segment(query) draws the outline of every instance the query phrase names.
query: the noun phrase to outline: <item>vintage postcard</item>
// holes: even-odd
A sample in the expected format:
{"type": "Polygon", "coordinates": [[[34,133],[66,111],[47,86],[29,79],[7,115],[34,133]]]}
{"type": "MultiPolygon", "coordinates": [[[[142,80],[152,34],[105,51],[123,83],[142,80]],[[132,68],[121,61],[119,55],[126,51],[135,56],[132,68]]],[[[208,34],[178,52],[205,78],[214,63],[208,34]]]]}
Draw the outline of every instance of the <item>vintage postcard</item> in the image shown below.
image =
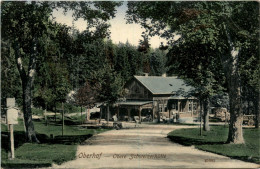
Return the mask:
{"type": "Polygon", "coordinates": [[[260,168],[259,151],[259,75],[260,71],[259,56],[259,1],[49,1],[33,1],[1,1],[1,168],[109,168],[114,169],[157,168],[260,168]]]}

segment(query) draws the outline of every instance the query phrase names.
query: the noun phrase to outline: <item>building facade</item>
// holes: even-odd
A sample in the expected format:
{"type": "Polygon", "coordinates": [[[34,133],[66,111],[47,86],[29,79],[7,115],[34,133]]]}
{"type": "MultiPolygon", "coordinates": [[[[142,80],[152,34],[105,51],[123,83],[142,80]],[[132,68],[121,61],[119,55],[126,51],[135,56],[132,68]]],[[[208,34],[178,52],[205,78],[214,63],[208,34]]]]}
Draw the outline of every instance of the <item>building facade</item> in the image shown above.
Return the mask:
{"type": "Polygon", "coordinates": [[[147,121],[175,119],[177,120],[183,118],[193,118],[198,116],[199,112],[199,103],[197,99],[193,97],[187,97],[178,95],[178,92],[181,91],[186,94],[190,92],[193,88],[185,84],[183,80],[177,77],[155,76],[149,76],[134,76],[133,79],[126,84],[126,95],[124,99],[115,103],[115,106],[110,116],[116,116],[118,120],[123,121],[147,121]]]}

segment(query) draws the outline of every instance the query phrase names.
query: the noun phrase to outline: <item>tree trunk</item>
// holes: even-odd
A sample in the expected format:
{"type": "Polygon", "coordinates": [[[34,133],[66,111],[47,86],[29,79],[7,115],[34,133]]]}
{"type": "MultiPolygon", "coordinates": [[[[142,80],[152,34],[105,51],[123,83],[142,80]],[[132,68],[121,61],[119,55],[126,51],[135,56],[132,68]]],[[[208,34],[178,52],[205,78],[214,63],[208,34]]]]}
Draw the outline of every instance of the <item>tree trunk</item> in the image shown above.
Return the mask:
{"type": "Polygon", "coordinates": [[[45,101],[44,112],[45,116],[44,114],[45,117],[45,125],[48,126],[48,122],[47,111],[47,103],[45,101]]]}
{"type": "Polygon", "coordinates": [[[100,107],[100,111],[99,124],[101,123],[102,115],[102,111],[103,107],[100,107]]]}
{"type": "Polygon", "coordinates": [[[55,103],[55,122],[56,124],[57,115],[56,117],[57,112],[56,105],[56,101],[55,103]]]}
{"type": "Polygon", "coordinates": [[[157,101],[157,116],[158,122],[156,123],[160,123],[160,114],[159,101],[157,101]]]}
{"type": "Polygon", "coordinates": [[[90,120],[89,107],[86,107],[86,121],[89,122],[90,120]]]}
{"type": "Polygon", "coordinates": [[[227,80],[228,88],[229,92],[230,110],[230,122],[227,143],[231,143],[238,144],[244,143],[243,132],[242,128],[243,118],[242,102],[241,95],[241,82],[239,72],[238,62],[240,51],[239,49],[235,47],[231,39],[229,32],[224,24],[224,30],[226,34],[230,47],[229,49],[229,53],[225,54],[222,55],[222,63],[227,80]]]}
{"type": "MultiPolygon", "coordinates": [[[[229,76],[227,76],[229,92],[230,104],[230,121],[228,138],[227,142],[230,143],[239,144],[244,143],[243,133],[242,129],[243,117],[242,104],[241,99],[240,82],[240,78],[238,74],[238,72],[234,71],[236,72],[231,71],[233,72],[229,72],[229,76]]],[[[230,66],[231,67],[235,65],[230,66]]]]}
{"type": "Polygon", "coordinates": [[[232,80],[229,85],[229,89],[230,105],[230,121],[228,138],[227,142],[230,143],[239,144],[244,143],[243,133],[242,129],[243,117],[242,107],[240,90],[240,86],[236,85],[237,81],[236,76],[235,76],[231,78],[232,80]]]}
{"type": "Polygon", "coordinates": [[[202,110],[203,112],[202,107],[203,107],[202,104],[203,106],[201,99],[200,101],[200,136],[202,136],[202,110]]]}
{"type": "Polygon", "coordinates": [[[204,110],[203,119],[204,123],[203,124],[203,130],[206,131],[210,131],[209,120],[209,98],[206,98],[203,103],[204,110]]]}
{"type": "Polygon", "coordinates": [[[26,131],[26,138],[28,142],[35,142],[39,143],[39,140],[37,139],[32,120],[31,103],[32,98],[31,97],[31,88],[26,85],[26,87],[24,83],[23,84],[23,108],[24,116],[26,131]]]}
{"type": "Polygon", "coordinates": [[[18,42],[15,42],[13,48],[14,48],[16,61],[17,66],[20,76],[22,83],[22,88],[23,94],[22,92],[23,104],[23,108],[24,118],[26,130],[26,138],[28,142],[35,142],[39,143],[39,140],[37,139],[32,120],[32,113],[31,108],[32,98],[31,94],[32,90],[32,86],[34,78],[36,65],[35,60],[37,54],[36,45],[36,41],[34,38],[34,40],[31,53],[29,58],[28,73],[26,74],[24,67],[22,63],[22,59],[20,55],[20,51],[19,44],[18,42]]]}
{"type": "Polygon", "coordinates": [[[82,115],[82,105],[81,108],[81,124],[83,124],[82,115]]]}
{"type": "Polygon", "coordinates": [[[107,104],[107,125],[109,122],[109,117],[110,113],[109,108],[109,104],[107,104]]]}
{"type": "Polygon", "coordinates": [[[255,108],[255,128],[259,128],[259,120],[260,106],[260,102],[259,91],[258,93],[257,91],[256,96],[257,94],[256,99],[254,104],[255,108]]]}

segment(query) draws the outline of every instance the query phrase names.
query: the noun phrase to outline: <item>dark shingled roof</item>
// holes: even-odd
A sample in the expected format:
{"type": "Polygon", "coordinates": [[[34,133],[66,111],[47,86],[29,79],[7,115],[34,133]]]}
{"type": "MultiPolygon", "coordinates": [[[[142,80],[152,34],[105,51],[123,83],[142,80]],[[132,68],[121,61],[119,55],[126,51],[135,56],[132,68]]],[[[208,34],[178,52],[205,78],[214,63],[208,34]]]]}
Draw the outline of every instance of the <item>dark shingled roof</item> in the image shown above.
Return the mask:
{"type": "Polygon", "coordinates": [[[179,90],[182,89],[186,92],[188,92],[193,89],[191,86],[186,85],[184,81],[183,80],[176,77],[172,77],[154,76],[133,76],[150,91],[154,94],[173,94],[179,90]]]}

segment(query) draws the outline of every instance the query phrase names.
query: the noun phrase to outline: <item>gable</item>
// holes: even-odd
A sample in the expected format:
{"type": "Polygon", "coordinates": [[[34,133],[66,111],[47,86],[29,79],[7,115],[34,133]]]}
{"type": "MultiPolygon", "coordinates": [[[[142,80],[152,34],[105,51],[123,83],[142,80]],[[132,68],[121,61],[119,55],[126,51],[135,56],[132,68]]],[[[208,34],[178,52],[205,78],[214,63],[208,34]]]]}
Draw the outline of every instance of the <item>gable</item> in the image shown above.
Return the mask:
{"type": "Polygon", "coordinates": [[[126,87],[128,90],[127,99],[142,99],[147,100],[148,98],[148,100],[152,98],[152,93],[144,86],[137,80],[135,78],[133,79],[128,83],[126,87]]]}

